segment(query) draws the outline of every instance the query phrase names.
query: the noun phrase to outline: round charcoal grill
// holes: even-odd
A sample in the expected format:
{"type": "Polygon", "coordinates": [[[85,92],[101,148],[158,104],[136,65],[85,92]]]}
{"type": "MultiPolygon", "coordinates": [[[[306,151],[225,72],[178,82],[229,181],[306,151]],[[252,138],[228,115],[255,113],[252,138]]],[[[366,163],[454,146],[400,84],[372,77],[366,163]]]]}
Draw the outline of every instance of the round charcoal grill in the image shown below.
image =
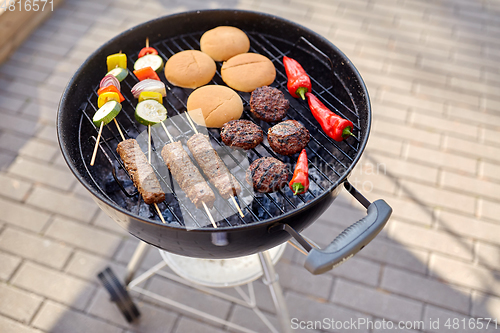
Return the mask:
{"type": "MultiPolygon", "coordinates": [[[[346,181],[349,174],[360,158],[368,139],[371,117],[369,98],[363,82],[357,71],[346,56],[326,39],[299,25],[273,16],[249,11],[208,10],[177,14],[160,18],[127,30],[102,46],[87,59],[71,80],[63,95],[58,112],[57,130],[61,149],[70,168],[83,185],[90,191],[98,205],[114,220],[133,235],[145,242],[172,253],[202,258],[231,258],[260,252],[278,245],[294,237],[309,253],[305,266],[313,273],[323,272],[360,250],[383,228],[391,213],[390,207],[382,200],[370,203],[346,181]],[[306,148],[309,160],[311,186],[307,194],[294,196],[288,188],[269,194],[254,193],[245,199],[244,217],[240,217],[230,200],[227,208],[233,210],[235,214],[218,218],[217,227],[196,222],[207,218],[206,212],[190,209],[179,198],[170,175],[156,168],[161,185],[171,190],[165,202],[158,205],[167,224],[163,224],[155,208],[145,204],[136,191],[116,151],[116,146],[122,140],[113,121],[104,128],[95,165],[89,165],[98,130],[90,120],[97,109],[97,92],[99,83],[106,72],[106,56],[121,51],[128,55],[129,75],[121,84],[121,90],[126,100],[122,103],[123,109],[116,119],[126,138],[134,138],[147,129],[135,121],[134,112],[137,101],[129,91],[138,81],[132,73],[132,66],[147,37],[165,61],[180,50],[199,49],[199,39],[204,32],[220,25],[236,26],[246,32],[251,42],[250,52],[261,53],[272,61],[278,73],[272,85],[284,92],[291,105],[285,119],[294,119],[302,123],[311,133],[311,140],[306,148]],[[286,86],[287,79],[282,62],[284,54],[300,62],[311,77],[314,93],[331,110],[354,123],[354,136],[337,143],[325,135],[311,114],[306,102],[295,99],[288,94],[286,86]],[[347,229],[323,250],[311,246],[299,233],[322,214],[342,189],[342,183],[368,210],[367,216],[347,229]]],[[[167,97],[163,100],[170,118],[184,114],[190,89],[182,89],[169,84],[162,73],[160,77],[167,87],[167,97]]],[[[262,156],[273,156],[288,164],[292,172],[297,156],[286,157],[276,154],[265,142],[246,154],[249,163],[262,156]]],[[[221,141],[218,129],[209,129],[208,134],[215,149],[227,153],[226,162],[242,170],[242,164],[221,141]]],[[[239,93],[245,108],[242,118],[251,120],[261,126],[265,134],[272,124],[259,121],[249,111],[250,93],[239,93]]],[[[185,126],[179,124],[174,132],[176,140],[185,141],[195,133],[184,118],[185,126]]],[[[155,140],[153,153],[156,159],[161,161],[160,150],[166,142],[155,140]]],[[[221,63],[217,63],[217,72],[210,84],[224,84],[220,75],[221,63]]],[[[250,188],[243,177],[237,177],[243,189],[250,188]]],[[[216,218],[219,212],[217,207],[211,211],[216,218]]]]}

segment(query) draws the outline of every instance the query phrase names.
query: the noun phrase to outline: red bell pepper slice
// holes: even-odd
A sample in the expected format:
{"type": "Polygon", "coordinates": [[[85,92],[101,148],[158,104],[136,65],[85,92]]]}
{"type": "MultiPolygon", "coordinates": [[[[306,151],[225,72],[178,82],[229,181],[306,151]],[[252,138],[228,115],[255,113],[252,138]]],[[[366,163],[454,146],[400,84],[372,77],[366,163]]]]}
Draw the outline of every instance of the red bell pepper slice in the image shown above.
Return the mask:
{"type": "Polygon", "coordinates": [[[142,81],[146,79],[152,79],[156,80],[161,81],[159,77],[155,71],[150,67],[149,66],[147,67],[132,71],[139,80],[140,81],[142,81]]]}
{"type": "Polygon", "coordinates": [[[144,56],[149,54],[158,55],[158,54],[157,50],[151,47],[145,47],[143,48],[142,48],[138,56],[138,58],[140,58],[144,56]]]}
{"type": "Polygon", "coordinates": [[[100,95],[105,92],[114,92],[118,94],[119,95],[120,103],[124,101],[125,99],[123,95],[121,93],[114,85],[111,85],[106,87],[98,89],[98,95],[100,95]]]}

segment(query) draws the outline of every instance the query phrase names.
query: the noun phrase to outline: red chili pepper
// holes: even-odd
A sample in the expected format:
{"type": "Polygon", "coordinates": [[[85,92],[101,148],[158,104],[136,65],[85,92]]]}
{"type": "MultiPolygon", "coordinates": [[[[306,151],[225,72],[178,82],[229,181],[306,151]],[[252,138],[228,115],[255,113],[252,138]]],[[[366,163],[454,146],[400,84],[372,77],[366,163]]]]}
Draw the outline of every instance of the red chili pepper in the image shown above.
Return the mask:
{"type": "Polygon", "coordinates": [[[353,123],[350,121],[342,118],[331,111],[315,96],[311,93],[306,93],[306,98],[307,96],[309,106],[313,115],[318,122],[321,126],[323,130],[328,136],[336,141],[341,141],[345,139],[349,136],[355,136],[352,132],[353,127],[353,123]]]}
{"type": "Polygon", "coordinates": [[[156,55],[158,54],[157,50],[151,47],[143,47],[139,53],[138,58],[140,58],[146,55],[151,54],[156,55]]]}
{"type": "Polygon", "coordinates": [[[120,103],[124,101],[125,99],[118,89],[113,85],[110,85],[110,86],[102,88],[101,87],[98,91],[98,95],[100,95],[105,92],[115,92],[119,95],[120,103]]]}
{"type": "Polygon", "coordinates": [[[311,82],[309,77],[301,65],[295,60],[284,55],[283,60],[286,74],[288,78],[287,86],[290,93],[294,98],[298,98],[300,96],[304,101],[305,99],[304,93],[311,92],[311,82]]]}
{"type": "Polygon", "coordinates": [[[133,72],[135,75],[139,80],[140,81],[147,79],[154,79],[160,81],[161,81],[159,77],[155,71],[149,66],[133,71],[133,72]]]}
{"type": "Polygon", "coordinates": [[[289,184],[290,189],[294,192],[294,195],[301,194],[305,193],[309,187],[308,164],[306,149],[302,149],[297,161],[293,176],[289,184]]]}

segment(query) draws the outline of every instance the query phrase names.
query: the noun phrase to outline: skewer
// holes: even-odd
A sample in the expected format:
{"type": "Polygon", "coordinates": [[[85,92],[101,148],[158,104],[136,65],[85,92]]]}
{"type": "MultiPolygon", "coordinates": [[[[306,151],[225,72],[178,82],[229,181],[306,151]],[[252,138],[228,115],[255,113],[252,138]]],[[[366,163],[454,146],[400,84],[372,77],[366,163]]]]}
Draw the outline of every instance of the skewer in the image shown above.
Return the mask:
{"type": "Polygon", "coordinates": [[[151,127],[152,126],[148,125],[148,161],[150,165],[151,163],[151,127]]]}
{"type": "MultiPolygon", "coordinates": [[[[209,217],[210,221],[214,228],[217,228],[217,226],[215,222],[211,213],[205,203],[205,202],[202,201],[202,204],[206,212],[209,217]]],[[[163,122],[161,122],[163,128],[169,138],[172,143],[174,142],[173,138],[171,135],[163,122]]]]}
{"type": "MultiPolygon", "coordinates": [[[[237,202],[234,196],[234,195],[230,194],[231,198],[239,213],[242,218],[245,216],[237,202]]],[[[191,126],[196,134],[198,134],[199,133],[196,128],[188,112],[186,112],[186,116],[191,126]]]]}
{"type": "Polygon", "coordinates": [[[124,140],[125,142],[125,138],[123,132],[122,132],[120,127],[117,121],[116,122],[116,118],[113,118],[114,121],[121,137],[123,142],[124,140]]]}
{"type": "Polygon", "coordinates": [[[146,41],[146,47],[149,47],[149,39],[147,36],[146,41]]]}
{"type": "Polygon", "coordinates": [[[90,164],[92,166],[94,165],[97,152],[101,135],[102,134],[102,130],[104,125],[104,121],[102,121],[100,127],[98,134],[98,136],[96,140],[96,142],[93,153],[90,164]]]}
{"type": "Polygon", "coordinates": [[[154,205],[161,220],[165,225],[166,223],[166,221],[165,221],[163,216],[157,204],[158,203],[154,203],[154,205]]]}

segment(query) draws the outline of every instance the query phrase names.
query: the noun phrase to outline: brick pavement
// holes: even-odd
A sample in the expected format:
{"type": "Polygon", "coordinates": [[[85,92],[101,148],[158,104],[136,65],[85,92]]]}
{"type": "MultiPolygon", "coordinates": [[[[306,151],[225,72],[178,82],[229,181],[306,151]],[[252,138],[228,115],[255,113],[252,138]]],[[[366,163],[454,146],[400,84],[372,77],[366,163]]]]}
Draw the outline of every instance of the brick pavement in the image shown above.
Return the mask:
{"type": "MultiPolygon", "coordinates": [[[[214,8],[250,9],[275,14],[303,24],[330,39],[354,62],[368,86],[374,112],[373,128],[366,153],[350,179],[371,201],[383,197],[393,206],[394,214],[384,232],[354,258],[327,274],[312,277],[302,266],[305,257],[289,248],[277,266],[292,317],[312,321],[326,318],[407,321],[426,321],[425,329],[406,329],[399,332],[446,332],[444,324],[448,318],[465,319],[479,317],[500,318],[500,34],[500,4],[494,1],[438,0],[318,0],[311,2],[292,0],[141,1],[129,0],[67,0],[0,68],[0,332],[173,332],[224,332],[224,327],[200,322],[195,318],[146,298],[136,299],[144,317],[137,325],[127,325],[96,278],[96,273],[109,264],[121,277],[137,243],[101,212],[70,173],[59,153],[54,124],[58,101],[67,81],[85,58],[98,46],[123,30],[155,17],[193,9],[214,8]],[[427,326],[429,318],[440,319],[440,329],[427,326]]],[[[200,306],[207,312],[221,315],[238,324],[249,324],[260,331],[264,330],[249,311],[226,300],[220,300],[157,277],[148,285],[151,289],[200,306]]],[[[344,193],[305,234],[323,246],[351,222],[363,216],[360,206],[344,193]]],[[[264,284],[256,282],[259,307],[276,323],[272,302],[264,284]]],[[[160,260],[158,252],[151,249],[141,267],[147,269],[160,260]]],[[[359,328],[359,332],[387,332],[382,329],[359,328]]],[[[484,332],[461,327],[460,332],[484,332]]]]}

